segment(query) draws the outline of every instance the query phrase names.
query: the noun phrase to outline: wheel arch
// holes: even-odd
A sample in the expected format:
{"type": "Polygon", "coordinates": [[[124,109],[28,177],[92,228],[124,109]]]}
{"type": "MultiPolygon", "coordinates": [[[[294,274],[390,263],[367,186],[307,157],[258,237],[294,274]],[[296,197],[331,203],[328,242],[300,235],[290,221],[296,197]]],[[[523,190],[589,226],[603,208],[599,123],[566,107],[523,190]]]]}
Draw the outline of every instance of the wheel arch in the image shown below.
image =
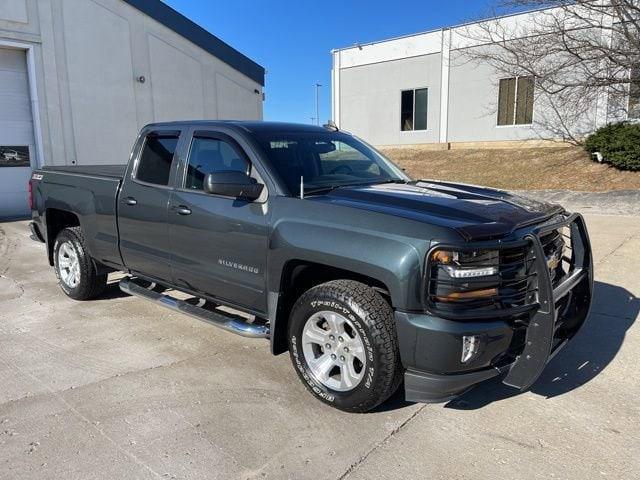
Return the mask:
{"type": "Polygon", "coordinates": [[[53,259],[55,239],[62,230],[69,227],[81,227],[78,215],[72,212],[54,208],[48,208],[45,213],[46,225],[46,242],[49,265],[54,266],[54,259],[53,259]]]}
{"type": "Polygon", "coordinates": [[[324,264],[302,259],[291,259],[284,264],[280,278],[278,291],[270,293],[269,304],[271,328],[271,349],[273,354],[277,355],[288,351],[287,332],[290,312],[297,299],[306,291],[318,285],[334,280],[354,280],[369,286],[378,291],[393,308],[393,301],[390,287],[384,281],[361,272],[350,269],[346,269],[328,264],[324,264]]]}

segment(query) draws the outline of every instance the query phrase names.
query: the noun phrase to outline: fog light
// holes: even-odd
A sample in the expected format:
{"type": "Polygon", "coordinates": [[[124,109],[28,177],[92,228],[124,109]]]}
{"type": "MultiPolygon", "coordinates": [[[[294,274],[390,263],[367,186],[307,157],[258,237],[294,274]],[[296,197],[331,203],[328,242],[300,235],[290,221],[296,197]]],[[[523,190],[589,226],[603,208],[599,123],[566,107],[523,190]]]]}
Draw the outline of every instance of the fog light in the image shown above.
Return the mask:
{"type": "Polygon", "coordinates": [[[480,352],[481,340],[481,336],[470,335],[472,336],[463,336],[461,360],[462,363],[467,363],[474,359],[478,356],[480,352]]]}

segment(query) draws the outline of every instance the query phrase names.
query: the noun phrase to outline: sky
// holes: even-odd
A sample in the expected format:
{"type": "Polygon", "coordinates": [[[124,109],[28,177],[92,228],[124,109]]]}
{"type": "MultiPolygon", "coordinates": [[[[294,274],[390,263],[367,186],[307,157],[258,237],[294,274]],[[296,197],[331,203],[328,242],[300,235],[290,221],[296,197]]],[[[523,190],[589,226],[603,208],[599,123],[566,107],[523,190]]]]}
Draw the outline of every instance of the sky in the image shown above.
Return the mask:
{"type": "Polygon", "coordinates": [[[348,46],[446,27],[492,15],[496,0],[404,0],[400,1],[358,0],[329,0],[312,2],[305,0],[164,0],[167,4],[261,65],[266,69],[264,120],[310,123],[315,115],[315,84],[320,82],[320,120],[323,124],[330,118],[331,76],[331,50],[348,46]]]}

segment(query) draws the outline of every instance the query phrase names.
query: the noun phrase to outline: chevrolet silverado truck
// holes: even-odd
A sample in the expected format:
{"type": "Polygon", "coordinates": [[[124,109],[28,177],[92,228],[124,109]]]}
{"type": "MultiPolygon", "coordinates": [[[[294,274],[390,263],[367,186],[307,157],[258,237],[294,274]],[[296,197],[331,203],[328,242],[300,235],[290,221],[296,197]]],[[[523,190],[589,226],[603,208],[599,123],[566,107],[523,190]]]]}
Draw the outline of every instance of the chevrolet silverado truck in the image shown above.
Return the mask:
{"type": "Polygon", "coordinates": [[[593,263],[584,218],[559,206],[534,201],[505,192],[471,185],[412,179],[370,145],[330,124],[324,127],[281,123],[226,121],[195,121],[150,124],[142,129],[134,145],[127,165],[48,167],[34,171],[29,185],[32,208],[32,236],[45,243],[49,263],[53,266],[63,293],[75,300],[88,300],[101,295],[110,272],[125,272],[118,286],[124,291],[241,335],[269,339],[272,354],[289,353],[294,369],[311,394],[327,404],[350,412],[365,412],[385,401],[403,384],[407,401],[444,402],[493,377],[501,376],[503,382],[523,391],[534,383],[552,357],[575,335],[588,315],[593,290],[593,263]]]}

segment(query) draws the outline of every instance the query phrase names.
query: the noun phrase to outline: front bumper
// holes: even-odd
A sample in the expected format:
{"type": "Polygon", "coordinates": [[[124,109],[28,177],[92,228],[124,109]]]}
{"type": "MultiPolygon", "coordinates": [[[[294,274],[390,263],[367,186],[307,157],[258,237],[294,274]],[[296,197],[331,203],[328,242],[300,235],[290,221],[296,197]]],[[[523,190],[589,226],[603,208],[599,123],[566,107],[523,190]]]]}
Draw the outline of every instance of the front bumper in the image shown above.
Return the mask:
{"type": "Polygon", "coordinates": [[[506,372],[504,383],[522,391],[530,387],[537,379],[553,356],[577,333],[588,315],[593,289],[593,265],[589,239],[583,218],[576,213],[559,222],[544,224],[523,237],[530,242],[538,278],[537,301],[523,318],[521,314],[515,319],[504,316],[494,319],[456,321],[425,313],[396,312],[397,331],[402,361],[405,368],[405,396],[408,401],[435,403],[447,401],[463,393],[478,383],[506,372]],[[540,239],[541,235],[562,227],[568,227],[571,232],[573,254],[571,271],[560,283],[554,286],[540,239]],[[462,362],[464,337],[476,337],[480,343],[471,362],[462,362]]]}

